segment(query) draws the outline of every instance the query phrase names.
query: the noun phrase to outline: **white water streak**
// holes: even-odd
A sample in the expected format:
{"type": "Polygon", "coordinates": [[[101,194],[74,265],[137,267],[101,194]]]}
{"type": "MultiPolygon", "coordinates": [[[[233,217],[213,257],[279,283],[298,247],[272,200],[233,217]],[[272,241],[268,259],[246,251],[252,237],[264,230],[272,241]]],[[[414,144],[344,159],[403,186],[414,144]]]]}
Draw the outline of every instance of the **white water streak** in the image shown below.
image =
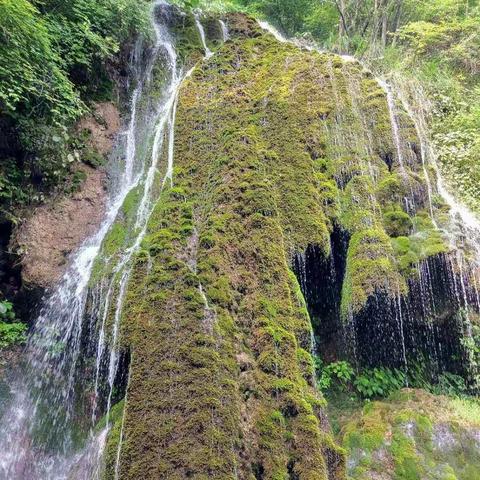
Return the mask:
{"type": "Polygon", "coordinates": [[[206,42],[206,37],[204,29],[199,17],[199,13],[197,12],[194,17],[195,19],[196,26],[198,30],[204,50],[205,54],[205,58],[208,59],[213,56],[214,53],[210,50],[206,42]]]}
{"type": "Polygon", "coordinates": [[[226,24],[223,20],[221,20],[220,18],[219,23],[221,27],[223,43],[229,40],[230,38],[230,36],[228,28],[226,24]]]}
{"type": "MultiPolygon", "coordinates": [[[[165,102],[159,110],[160,116],[154,136],[156,140],[150,166],[149,173],[155,170],[167,126],[169,141],[167,175],[171,180],[173,168],[173,132],[175,116],[174,109],[181,80],[177,71],[175,49],[164,27],[153,21],[157,37],[156,46],[151,52],[148,64],[141,79],[142,68],[134,68],[137,75],[130,106],[131,115],[126,134],[124,167],[109,201],[104,221],[97,232],[80,247],[58,288],[46,303],[37,321],[37,325],[28,347],[33,384],[21,377],[15,392],[15,399],[0,433],[0,477],[11,480],[31,478],[67,479],[72,474],[79,479],[94,478],[99,475],[99,463],[108,431],[109,419],[107,412],[107,428],[98,435],[93,435],[84,452],[69,458],[64,456],[71,449],[71,443],[66,431],[58,454],[32,459],[35,454],[31,451],[30,428],[40,406],[47,402],[52,408],[52,425],[61,430],[68,430],[67,423],[72,415],[77,366],[81,350],[81,339],[92,268],[107,234],[115,221],[127,195],[139,185],[144,168],[143,163],[138,169],[137,149],[138,109],[145,82],[149,82],[154,63],[160,52],[165,52],[170,61],[171,79],[165,102]],[[41,393],[37,398],[30,398],[33,385],[41,393]],[[46,385],[43,378],[36,377],[35,373],[48,373],[46,385]],[[67,373],[67,382],[62,379],[64,369],[67,373]],[[55,343],[65,350],[57,350],[55,343]],[[62,416],[63,407],[68,408],[62,416]]],[[[101,364],[107,347],[106,330],[112,298],[116,289],[113,283],[120,277],[120,282],[112,328],[108,372],[108,386],[107,411],[110,409],[115,379],[118,370],[120,323],[124,296],[131,269],[130,261],[140,245],[146,231],[146,225],[152,209],[152,189],[153,179],[147,175],[147,180],[142,181],[145,208],[138,210],[139,233],[132,246],[128,249],[114,268],[102,309],[97,310],[101,317],[101,324],[96,349],[94,413],[92,419],[94,423],[100,391],[101,364]]],[[[140,61],[141,53],[137,43],[134,56],[140,61]]],[[[154,5],[167,5],[162,0],[154,5]]]]}

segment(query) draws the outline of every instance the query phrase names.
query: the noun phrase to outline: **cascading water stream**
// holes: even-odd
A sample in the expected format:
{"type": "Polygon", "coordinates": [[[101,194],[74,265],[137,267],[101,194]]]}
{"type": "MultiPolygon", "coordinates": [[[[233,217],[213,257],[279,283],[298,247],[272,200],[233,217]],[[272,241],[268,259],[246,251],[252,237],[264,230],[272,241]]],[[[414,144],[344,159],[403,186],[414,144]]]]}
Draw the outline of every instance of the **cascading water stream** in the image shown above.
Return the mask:
{"type": "MultiPolygon", "coordinates": [[[[412,352],[425,350],[435,371],[430,373],[434,379],[446,372],[460,368],[465,372],[467,382],[475,388],[478,378],[472,352],[475,347],[470,316],[471,309],[480,312],[480,299],[478,281],[480,266],[480,219],[449,192],[438,165],[434,144],[429,140],[425,110],[426,98],[415,91],[413,97],[415,108],[405,99],[410,98],[402,88],[402,83],[397,78],[387,81],[377,78],[378,83],[385,93],[390,119],[394,151],[400,172],[410,192],[404,197],[405,209],[410,216],[416,215],[418,210],[427,209],[434,229],[438,231],[450,247],[446,254],[418,262],[419,277],[411,282],[411,292],[406,295],[399,292],[389,305],[385,304],[385,314],[390,316],[393,325],[391,347],[396,350],[394,363],[408,372],[408,357],[412,352]],[[425,180],[425,192],[415,188],[406,170],[407,164],[414,172],[418,165],[417,159],[425,180]],[[414,146],[404,132],[403,119],[405,112],[413,123],[420,143],[414,146]],[[450,214],[448,223],[434,202],[437,193],[448,207],[450,214]],[[441,345],[448,337],[447,328],[458,329],[462,338],[452,339],[452,344],[441,345]],[[447,304],[457,311],[448,327],[443,316],[447,304]],[[413,329],[419,329],[420,338],[416,340],[413,329]],[[456,359],[464,357],[461,367],[456,359]],[[451,361],[456,364],[452,368],[451,361]]],[[[359,350],[365,347],[358,343],[357,328],[377,328],[379,335],[386,332],[382,325],[372,325],[370,320],[359,327],[355,315],[350,314],[346,322],[346,341],[351,347],[355,364],[360,360],[359,350]]],[[[296,39],[287,39],[277,30],[266,22],[259,22],[260,26],[274,36],[278,41],[291,43],[300,48],[322,52],[318,46],[296,39]]],[[[305,273],[297,261],[299,280],[306,295],[305,273]]],[[[345,62],[357,62],[372,76],[371,70],[353,57],[340,55],[345,62]]],[[[341,135],[329,132],[338,147],[345,141],[341,135]]],[[[333,69],[330,64],[329,75],[332,80],[333,93],[337,94],[333,69]]],[[[357,104],[356,115],[361,120],[362,113],[357,104]]],[[[350,92],[355,110],[355,92],[350,92]]],[[[340,104],[338,94],[336,104],[340,104]]]]}
{"type": "Polygon", "coordinates": [[[229,40],[230,36],[228,28],[225,22],[224,21],[220,19],[219,22],[221,27],[222,33],[222,38],[223,42],[225,42],[229,40]]]}
{"type": "Polygon", "coordinates": [[[196,11],[195,16],[195,21],[201,40],[204,49],[205,55],[206,60],[207,59],[214,55],[212,51],[211,51],[207,45],[206,40],[205,31],[202,24],[200,20],[200,13],[196,11]]]}
{"type": "Polygon", "coordinates": [[[28,343],[26,367],[19,375],[13,387],[13,400],[2,419],[0,430],[0,480],[52,479],[93,479],[98,477],[103,449],[110,425],[109,414],[120,361],[120,323],[124,296],[131,271],[131,261],[147,231],[147,223],[159,192],[168,181],[172,184],[174,128],[179,87],[185,77],[178,65],[174,42],[164,22],[157,18],[168,14],[169,4],[162,0],[155,2],[152,19],[156,37],[155,46],[148,50],[148,58],[145,62],[141,42],[135,46],[132,64],[135,85],[130,100],[130,119],[124,137],[125,162],[121,171],[111,173],[114,180],[104,221],[96,234],[86,240],[73,258],[71,265],[57,288],[45,302],[28,343]],[[90,281],[95,262],[102,248],[103,242],[115,221],[126,198],[135,188],[141,192],[135,220],[135,234],[130,244],[119,258],[108,258],[105,263],[111,266],[111,276],[100,280],[90,302],[90,281]],[[155,64],[158,60],[163,63],[167,78],[158,104],[144,107],[155,64]],[[91,316],[90,325],[97,326],[91,330],[89,342],[95,342],[94,350],[96,359],[93,378],[81,378],[87,316],[91,316]],[[94,398],[90,405],[77,395],[88,382],[94,385],[94,398]],[[167,161],[163,180],[157,188],[158,161],[162,156],[166,151],[167,161]],[[101,402],[105,404],[102,410],[107,414],[104,428],[99,432],[92,429],[99,415],[101,402]],[[85,448],[81,448],[82,439],[77,437],[77,430],[90,430],[85,448]],[[83,408],[92,409],[89,423],[78,410],[83,402],[83,408]],[[139,145],[151,144],[150,155],[139,155],[139,145]]]}
{"type": "MultiPolygon", "coordinates": [[[[467,230],[469,242],[476,252],[477,261],[480,262],[480,221],[476,215],[465,205],[457,199],[449,192],[440,170],[437,160],[437,154],[432,143],[429,139],[427,121],[423,108],[414,108],[403,89],[401,83],[398,79],[394,79],[397,94],[407,112],[414,123],[417,134],[420,140],[420,151],[427,185],[430,196],[433,189],[431,180],[426,167],[432,166],[436,180],[435,185],[436,189],[443,200],[448,206],[450,210],[451,223],[446,234],[449,235],[451,246],[456,249],[463,240],[458,238],[465,236],[463,232],[458,233],[459,230],[467,230]]],[[[415,98],[413,99],[416,105],[420,105],[428,107],[429,103],[422,92],[417,89],[414,93],[415,98]]],[[[430,202],[430,207],[433,212],[433,209],[430,202]]]]}

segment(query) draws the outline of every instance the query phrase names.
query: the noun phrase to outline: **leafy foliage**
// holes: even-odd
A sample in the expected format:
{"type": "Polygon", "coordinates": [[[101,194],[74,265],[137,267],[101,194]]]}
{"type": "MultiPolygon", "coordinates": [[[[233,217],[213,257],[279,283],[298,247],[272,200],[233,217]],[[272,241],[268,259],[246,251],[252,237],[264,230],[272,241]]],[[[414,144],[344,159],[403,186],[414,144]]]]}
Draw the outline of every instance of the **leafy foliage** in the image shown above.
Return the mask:
{"type": "Polygon", "coordinates": [[[398,369],[392,369],[381,367],[377,368],[366,370],[354,380],[354,385],[359,394],[363,397],[369,399],[376,397],[387,397],[392,393],[400,389],[405,386],[406,374],[398,369]]]}
{"type": "Polygon", "coordinates": [[[13,323],[11,324],[0,322],[0,349],[6,348],[16,344],[23,344],[26,340],[26,325],[22,323],[13,323]]]}
{"type": "Polygon", "coordinates": [[[0,301],[0,321],[4,322],[9,321],[11,321],[15,320],[15,314],[13,310],[13,306],[11,302],[6,301],[2,301],[1,303],[0,301]]]}
{"type": "Polygon", "coordinates": [[[273,19],[277,26],[286,32],[291,34],[300,32],[305,28],[306,21],[312,10],[314,3],[310,0],[241,0],[241,3],[252,11],[260,13],[269,18],[273,19]]]}
{"type": "Polygon", "coordinates": [[[47,114],[55,118],[73,118],[80,112],[80,103],[66,72],[62,70],[62,60],[59,54],[53,47],[52,37],[45,21],[39,14],[38,10],[28,0],[1,0],[0,5],[0,16],[1,20],[0,37],[0,89],[1,111],[19,115],[23,111],[28,114],[47,114]]]}
{"type": "Polygon", "coordinates": [[[19,322],[15,322],[15,316],[12,303],[5,301],[0,301],[0,350],[12,346],[12,345],[24,343],[26,339],[26,334],[27,326],[24,324],[19,322]]]}
{"type": "MultiPolygon", "coordinates": [[[[329,364],[320,370],[320,373],[318,377],[318,387],[323,391],[329,389],[334,381],[338,381],[341,385],[346,386],[350,382],[354,375],[354,370],[348,362],[344,361],[340,361],[329,364]]],[[[317,367],[318,368],[320,362],[318,357],[316,357],[317,367]]]]}
{"type": "Polygon", "coordinates": [[[317,356],[317,385],[322,391],[326,391],[330,389],[339,389],[346,392],[350,392],[362,398],[367,399],[386,397],[405,386],[406,381],[406,377],[405,373],[397,369],[392,369],[381,367],[370,369],[365,369],[360,373],[356,373],[348,361],[339,361],[331,363],[322,367],[321,362],[317,356]]]}
{"type": "Polygon", "coordinates": [[[467,395],[468,389],[464,380],[461,376],[448,372],[442,373],[434,383],[427,379],[429,374],[425,370],[425,366],[420,362],[411,365],[407,373],[395,368],[377,367],[356,372],[348,361],[339,361],[324,365],[319,357],[315,357],[315,361],[317,376],[317,387],[324,392],[340,392],[352,394],[357,398],[369,400],[388,397],[393,393],[408,385],[414,388],[420,388],[437,395],[446,395],[452,397],[462,397],[467,395]]]}
{"type": "Polygon", "coordinates": [[[139,32],[147,32],[148,20],[148,2],[131,0],[0,0],[0,127],[4,134],[0,156],[0,212],[7,213],[18,204],[41,200],[43,192],[62,182],[69,175],[68,157],[70,145],[64,136],[75,120],[87,110],[88,103],[105,96],[113,88],[108,79],[107,66],[119,52],[121,46],[139,32]]]}

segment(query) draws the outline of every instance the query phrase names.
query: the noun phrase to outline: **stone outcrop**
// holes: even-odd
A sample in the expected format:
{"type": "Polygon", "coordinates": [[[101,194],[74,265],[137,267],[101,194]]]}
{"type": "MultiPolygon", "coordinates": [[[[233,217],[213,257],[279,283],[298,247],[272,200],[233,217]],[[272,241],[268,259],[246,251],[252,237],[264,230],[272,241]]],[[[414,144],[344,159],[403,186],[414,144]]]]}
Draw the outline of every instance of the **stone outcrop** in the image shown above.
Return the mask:
{"type": "Polygon", "coordinates": [[[348,418],[343,420],[340,438],[349,455],[348,466],[348,474],[352,480],[376,480],[432,478],[453,480],[478,478],[480,467],[479,443],[480,439],[480,413],[478,404],[474,400],[458,399],[432,395],[424,391],[404,389],[387,400],[374,402],[365,406],[362,411],[354,410],[348,418]]]}

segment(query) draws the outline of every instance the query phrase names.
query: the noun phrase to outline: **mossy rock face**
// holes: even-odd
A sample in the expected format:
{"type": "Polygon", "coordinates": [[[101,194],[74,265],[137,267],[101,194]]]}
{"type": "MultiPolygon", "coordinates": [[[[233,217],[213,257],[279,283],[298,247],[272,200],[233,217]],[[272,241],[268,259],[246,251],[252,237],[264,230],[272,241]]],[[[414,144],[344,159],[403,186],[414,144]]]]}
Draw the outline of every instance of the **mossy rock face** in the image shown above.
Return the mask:
{"type": "MultiPolygon", "coordinates": [[[[199,64],[181,88],[176,118],[174,187],[161,189],[130,279],[124,307],[121,337],[132,358],[120,464],[123,479],[177,478],[341,480],[345,478],[344,451],[334,443],[325,421],[325,403],[314,384],[311,351],[312,326],[300,288],[291,270],[294,258],[311,248],[327,259],[331,253],[330,238],[335,226],[350,236],[341,302],[344,312],[359,311],[378,290],[390,297],[406,292],[408,274],[402,270],[400,260],[410,251],[405,242],[398,249],[393,242],[416,234],[413,216],[420,218],[425,207],[420,200],[414,213],[403,204],[405,193],[410,194],[417,167],[413,152],[404,166],[395,152],[385,93],[374,79],[356,63],[345,62],[338,56],[301,50],[265,34],[250,18],[233,14],[227,18],[232,38],[205,62],[199,64]]],[[[216,46],[217,26],[209,19],[207,33],[214,32],[207,45],[216,46]]],[[[429,254],[418,248],[418,256],[429,254]]]]}
{"type": "Polygon", "coordinates": [[[123,478],[229,478],[310,479],[344,478],[343,452],[333,441],[324,426],[324,400],[314,386],[310,320],[297,282],[290,269],[291,254],[314,243],[327,255],[329,250],[328,223],[312,157],[306,149],[311,121],[322,122],[326,106],[316,82],[326,60],[318,55],[312,63],[309,55],[251,29],[249,20],[243,27],[254,33],[228,42],[216,55],[197,68],[182,87],[177,114],[174,187],[164,189],[150,219],[147,232],[133,270],[125,303],[122,337],[131,354],[131,372],[127,397],[120,467],[123,478]],[[313,94],[318,99],[304,110],[305,99],[313,94]],[[300,93],[296,100],[288,92],[294,88],[300,93]]]}
{"type": "Polygon", "coordinates": [[[341,440],[348,453],[347,465],[349,478],[361,480],[373,479],[412,480],[434,479],[449,480],[472,480],[480,477],[480,451],[478,447],[480,432],[480,406],[476,400],[463,400],[431,395],[425,391],[405,389],[393,395],[389,400],[367,403],[361,412],[355,411],[344,424],[340,434],[341,440]]]}

